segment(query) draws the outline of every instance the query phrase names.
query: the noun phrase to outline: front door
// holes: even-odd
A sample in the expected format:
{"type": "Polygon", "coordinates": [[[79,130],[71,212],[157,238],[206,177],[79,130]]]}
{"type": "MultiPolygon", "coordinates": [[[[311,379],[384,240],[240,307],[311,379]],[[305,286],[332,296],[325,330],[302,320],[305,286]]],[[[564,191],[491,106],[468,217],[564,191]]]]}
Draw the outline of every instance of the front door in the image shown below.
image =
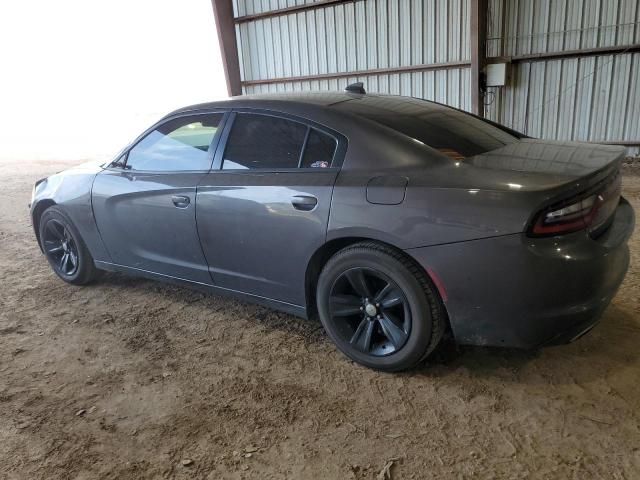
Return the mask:
{"type": "Polygon", "coordinates": [[[224,113],[211,113],[173,118],[155,127],[132,147],[124,157],[102,172],[95,179],[92,192],[93,209],[98,228],[113,262],[118,265],[197,282],[211,284],[211,278],[198,237],[195,214],[196,187],[211,167],[217,130],[221,125],[224,113]]]}
{"type": "Polygon", "coordinates": [[[219,145],[213,170],[205,176],[198,187],[197,200],[197,221],[199,234],[214,282],[218,286],[300,306],[305,304],[305,271],[311,256],[325,241],[333,187],[338,171],[334,158],[346,147],[346,141],[333,132],[294,119],[263,113],[240,112],[233,114],[233,124],[227,128],[225,145],[219,145]]]}

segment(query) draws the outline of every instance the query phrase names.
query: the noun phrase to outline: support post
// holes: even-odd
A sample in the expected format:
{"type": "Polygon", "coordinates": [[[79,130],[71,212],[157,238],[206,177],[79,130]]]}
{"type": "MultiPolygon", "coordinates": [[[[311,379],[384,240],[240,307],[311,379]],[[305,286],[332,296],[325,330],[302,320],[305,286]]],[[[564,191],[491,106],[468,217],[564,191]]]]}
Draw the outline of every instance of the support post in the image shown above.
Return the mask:
{"type": "Polygon", "coordinates": [[[470,50],[471,52],[471,92],[472,112],[477,115],[484,117],[484,100],[481,90],[481,76],[486,64],[487,12],[487,0],[471,0],[470,50]]]}
{"type": "Polygon", "coordinates": [[[224,71],[229,96],[242,95],[242,90],[239,61],[235,30],[235,25],[232,0],[212,0],[212,4],[213,8],[224,71]]]}

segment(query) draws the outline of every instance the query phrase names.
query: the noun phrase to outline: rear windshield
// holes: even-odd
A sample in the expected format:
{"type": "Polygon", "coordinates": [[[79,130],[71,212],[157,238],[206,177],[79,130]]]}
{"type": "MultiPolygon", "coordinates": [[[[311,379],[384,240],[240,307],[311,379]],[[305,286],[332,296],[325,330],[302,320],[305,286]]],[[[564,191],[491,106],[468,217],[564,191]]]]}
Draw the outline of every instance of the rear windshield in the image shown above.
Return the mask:
{"type": "Polygon", "coordinates": [[[361,99],[356,99],[335,105],[335,108],[349,112],[387,126],[453,158],[460,159],[481,154],[518,141],[519,137],[476,117],[445,106],[413,98],[365,96],[361,99]]]}

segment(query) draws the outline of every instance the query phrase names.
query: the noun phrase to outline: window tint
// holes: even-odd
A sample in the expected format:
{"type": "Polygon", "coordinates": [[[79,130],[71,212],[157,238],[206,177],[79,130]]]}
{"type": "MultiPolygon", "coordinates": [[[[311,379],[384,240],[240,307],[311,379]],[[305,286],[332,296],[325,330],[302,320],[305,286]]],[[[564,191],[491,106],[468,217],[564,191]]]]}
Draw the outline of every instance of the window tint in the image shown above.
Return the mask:
{"type": "Polygon", "coordinates": [[[331,166],[332,161],[336,148],[336,140],[330,136],[311,128],[307,141],[302,161],[301,167],[306,168],[327,168],[331,166]]]}
{"type": "Polygon", "coordinates": [[[210,158],[208,154],[208,150],[222,118],[223,114],[210,114],[178,118],[165,123],[150,133],[131,149],[127,157],[126,168],[134,170],[171,171],[207,170],[210,166],[210,158]]]}
{"type": "Polygon", "coordinates": [[[222,169],[245,169],[266,168],[270,169],[289,168],[297,168],[307,128],[306,126],[300,123],[271,116],[255,114],[245,114],[241,113],[236,116],[226,147],[222,169]]]}
{"type": "Polygon", "coordinates": [[[367,96],[361,100],[346,102],[335,107],[380,123],[435,149],[455,159],[465,158],[484,153],[518,141],[518,137],[500,128],[473,116],[442,105],[417,99],[367,96]]]}

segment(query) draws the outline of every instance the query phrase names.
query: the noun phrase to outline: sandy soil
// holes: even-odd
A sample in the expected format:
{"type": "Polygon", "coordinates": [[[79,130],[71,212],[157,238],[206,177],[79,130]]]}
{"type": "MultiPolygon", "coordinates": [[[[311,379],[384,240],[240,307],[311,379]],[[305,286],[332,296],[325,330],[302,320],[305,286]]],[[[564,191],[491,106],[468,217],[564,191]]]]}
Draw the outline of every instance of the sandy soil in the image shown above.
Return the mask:
{"type": "MultiPolygon", "coordinates": [[[[571,345],[526,352],[444,346],[430,362],[414,372],[397,375],[376,373],[351,363],[334,349],[319,325],[258,307],[149,281],[108,274],[96,285],[76,289],[55,278],[34,242],[26,207],[34,180],[66,167],[67,163],[0,163],[0,280],[0,479],[60,478],[293,478],[376,479],[386,464],[392,478],[495,478],[640,479],[640,233],[632,237],[632,267],[622,288],[595,331],[571,345]]],[[[640,212],[640,176],[625,176],[625,194],[640,212]]]]}

